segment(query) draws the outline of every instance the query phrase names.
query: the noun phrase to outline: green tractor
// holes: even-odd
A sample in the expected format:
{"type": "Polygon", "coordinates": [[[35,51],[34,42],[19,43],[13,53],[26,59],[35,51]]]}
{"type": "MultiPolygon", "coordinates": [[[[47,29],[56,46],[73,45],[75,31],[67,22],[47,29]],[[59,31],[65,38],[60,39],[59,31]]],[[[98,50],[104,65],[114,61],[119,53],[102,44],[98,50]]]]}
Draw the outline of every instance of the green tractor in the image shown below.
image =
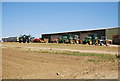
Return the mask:
{"type": "Polygon", "coordinates": [[[90,45],[96,44],[95,45],[99,43],[99,41],[96,33],[92,33],[85,37],[84,41],[83,39],[83,44],[87,44],[88,43],[90,45]]]}
{"type": "Polygon", "coordinates": [[[20,35],[18,38],[19,43],[24,42],[22,43],[27,43],[25,42],[29,43],[30,41],[30,37],[32,36],[28,35],[20,35]]]}
{"type": "Polygon", "coordinates": [[[74,44],[75,43],[79,43],[79,41],[76,41],[80,38],[79,37],[78,35],[73,35],[69,34],[71,35],[65,35],[58,37],[58,42],[61,43],[70,43],[74,44]]]}
{"type": "Polygon", "coordinates": [[[58,38],[58,42],[61,43],[69,43],[69,39],[67,35],[62,35],[64,36],[59,36],[58,38]]]}

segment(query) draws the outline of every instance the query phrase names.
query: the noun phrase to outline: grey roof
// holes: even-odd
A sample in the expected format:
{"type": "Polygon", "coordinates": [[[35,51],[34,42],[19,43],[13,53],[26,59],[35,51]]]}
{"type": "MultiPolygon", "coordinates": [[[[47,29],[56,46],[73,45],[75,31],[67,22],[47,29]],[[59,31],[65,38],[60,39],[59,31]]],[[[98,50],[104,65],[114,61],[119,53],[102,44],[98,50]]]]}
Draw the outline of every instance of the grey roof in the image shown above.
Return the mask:
{"type": "Polygon", "coordinates": [[[103,28],[93,29],[81,30],[69,31],[62,32],[50,33],[44,33],[41,35],[51,35],[56,34],[69,33],[82,32],[87,31],[91,31],[104,30],[109,29],[120,28],[120,27],[110,27],[108,28],[103,28]]]}

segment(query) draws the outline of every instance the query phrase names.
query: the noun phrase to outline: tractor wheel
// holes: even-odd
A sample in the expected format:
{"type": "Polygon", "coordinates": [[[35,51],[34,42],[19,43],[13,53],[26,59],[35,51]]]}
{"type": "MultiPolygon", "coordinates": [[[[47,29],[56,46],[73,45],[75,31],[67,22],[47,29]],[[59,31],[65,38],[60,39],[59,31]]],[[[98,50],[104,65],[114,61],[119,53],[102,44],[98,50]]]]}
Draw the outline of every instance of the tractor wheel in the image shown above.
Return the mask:
{"type": "Polygon", "coordinates": [[[96,46],[99,42],[99,40],[96,40],[95,43],[96,46]]]}
{"type": "Polygon", "coordinates": [[[21,41],[18,42],[21,43],[21,41]]]}
{"type": "Polygon", "coordinates": [[[105,45],[108,46],[108,44],[105,45]]]}
{"type": "Polygon", "coordinates": [[[70,43],[73,44],[75,42],[72,40],[70,40],[70,43]]]}
{"type": "Polygon", "coordinates": [[[90,40],[88,44],[91,45],[94,43],[90,40]]]}
{"type": "Polygon", "coordinates": [[[84,41],[82,41],[82,44],[86,44],[86,42],[84,41]]]}
{"type": "Polygon", "coordinates": [[[76,40],[76,44],[79,44],[79,40],[76,40]]]}
{"type": "Polygon", "coordinates": [[[103,43],[100,43],[100,46],[103,46],[103,43]]]}
{"type": "Polygon", "coordinates": [[[29,41],[26,42],[29,43],[29,41]]]}
{"type": "Polygon", "coordinates": [[[26,41],[23,41],[24,44],[26,41]]]}
{"type": "Polygon", "coordinates": [[[109,45],[106,41],[105,44],[106,46],[110,46],[109,45]]]}

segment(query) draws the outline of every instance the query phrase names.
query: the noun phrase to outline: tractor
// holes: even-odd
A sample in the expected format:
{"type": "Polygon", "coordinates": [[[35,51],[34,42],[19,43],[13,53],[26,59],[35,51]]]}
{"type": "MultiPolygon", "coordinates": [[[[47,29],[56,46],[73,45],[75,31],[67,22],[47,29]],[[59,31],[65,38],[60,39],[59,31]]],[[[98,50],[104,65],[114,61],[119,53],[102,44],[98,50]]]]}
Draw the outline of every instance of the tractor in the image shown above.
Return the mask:
{"type": "Polygon", "coordinates": [[[94,45],[92,44],[103,46],[104,45],[108,46],[107,39],[105,36],[101,36],[101,40],[100,38],[99,40],[96,33],[92,33],[85,37],[84,41],[83,39],[83,44],[87,44],[88,43],[90,45],[94,45]]]}
{"type": "Polygon", "coordinates": [[[28,35],[20,35],[18,38],[19,43],[24,42],[22,43],[27,43],[25,42],[29,43],[30,41],[30,37],[32,36],[28,35]]]}
{"type": "Polygon", "coordinates": [[[56,38],[58,37],[54,38],[50,41],[53,43],[58,43],[58,38],[56,38]]]}
{"type": "Polygon", "coordinates": [[[83,41],[83,44],[87,44],[88,43],[90,45],[96,44],[95,45],[99,43],[99,40],[96,33],[90,33],[88,36],[87,35],[83,41]]]}
{"type": "Polygon", "coordinates": [[[73,35],[69,34],[71,35],[65,35],[58,37],[58,42],[61,43],[70,43],[74,44],[75,43],[79,43],[78,39],[79,41],[79,36],[77,35],[73,35]]]}
{"type": "Polygon", "coordinates": [[[61,43],[70,43],[71,42],[72,43],[71,39],[72,41],[73,38],[69,35],[62,35],[64,36],[59,36],[58,38],[58,42],[61,43]]]}
{"type": "Polygon", "coordinates": [[[79,44],[80,42],[80,37],[77,35],[73,35],[73,37],[74,43],[79,44]]]}
{"type": "Polygon", "coordinates": [[[101,39],[99,41],[100,46],[106,45],[107,47],[108,45],[107,38],[105,36],[101,36],[101,39]]]}

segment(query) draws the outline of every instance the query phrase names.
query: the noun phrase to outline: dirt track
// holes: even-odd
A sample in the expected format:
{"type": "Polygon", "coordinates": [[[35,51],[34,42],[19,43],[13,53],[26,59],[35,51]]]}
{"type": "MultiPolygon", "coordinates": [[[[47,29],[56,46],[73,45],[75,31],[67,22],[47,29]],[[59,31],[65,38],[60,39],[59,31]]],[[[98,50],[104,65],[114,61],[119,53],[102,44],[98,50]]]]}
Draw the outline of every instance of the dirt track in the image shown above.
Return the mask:
{"type": "Polygon", "coordinates": [[[42,43],[44,44],[40,43],[42,44],[38,43],[25,44],[21,43],[22,44],[18,43],[3,43],[2,46],[5,47],[20,48],[25,49],[29,49],[38,50],[36,51],[41,50],[48,50],[52,49],[50,50],[61,51],[69,51],[76,52],[91,53],[99,53],[104,54],[102,53],[107,54],[112,54],[116,55],[116,54],[120,53],[118,49],[118,48],[117,44],[116,46],[98,46],[86,45],[76,44],[78,45],[72,44],[48,44],[42,43]]]}
{"type": "MultiPolygon", "coordinates": [[[[35,78],[40,79],[61,79],[59,78],[63,79],[67,78],[72,79],[77,79],[75,78],[83,79],[81,78],[90,79],[96,79],[101,78],[114,79],[118,78],[118,63],[116,59],[115,62],[111,61],[103,61],[99,62],[89,61],[92,59],[96,60],[100,58],[96,56],[82,56],[66,55],[47,53],[41,53],[36,51],[24,50],[20,48],[8,47],[3,47],[2,50],[2,60],[3,64],[2,66],[3,78],[13,79],[17,78],[18,80],[19,78],[26,79],[31,79],[35,78]]],[[[14,45],[16,44],[12,44],[10,45],[14,45]]]]}

